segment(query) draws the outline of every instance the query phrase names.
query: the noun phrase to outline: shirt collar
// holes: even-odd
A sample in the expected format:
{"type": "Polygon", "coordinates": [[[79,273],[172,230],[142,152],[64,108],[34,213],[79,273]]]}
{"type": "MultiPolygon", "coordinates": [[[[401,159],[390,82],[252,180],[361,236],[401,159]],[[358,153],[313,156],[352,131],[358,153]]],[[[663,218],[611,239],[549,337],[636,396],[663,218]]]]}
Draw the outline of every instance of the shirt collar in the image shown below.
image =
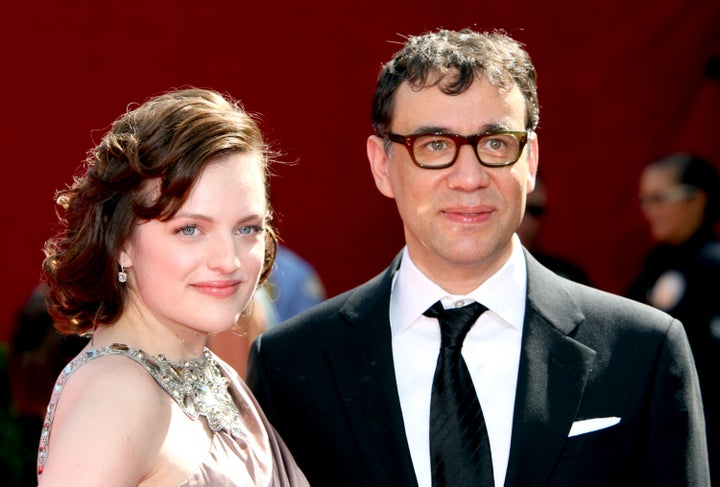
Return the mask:
{"type": "Polygon", "coordinates": [[[502,267],[477,288],[466,295],[450,295],[421,272],[410,258],[407,247],[404,248],[400,267],[395,276],[391,293],[390,318],[393,336],[405,330],[435,302],[441,300],[446,308],[472,301],[477,301],[485,306],[502,321],[518,330],[522,330],[524,317],[527,279],[526,264],[520,241],[517,235],[513,235],[511,255],[502,267]]]}

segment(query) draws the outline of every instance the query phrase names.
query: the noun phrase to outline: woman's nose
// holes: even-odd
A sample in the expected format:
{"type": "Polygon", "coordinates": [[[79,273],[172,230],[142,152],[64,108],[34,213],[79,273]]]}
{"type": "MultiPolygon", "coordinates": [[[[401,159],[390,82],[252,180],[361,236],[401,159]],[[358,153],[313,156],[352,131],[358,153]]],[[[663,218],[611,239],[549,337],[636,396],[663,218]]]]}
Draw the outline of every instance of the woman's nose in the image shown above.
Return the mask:
{"type": "Polygon", "coordinates": [[[211,254],[208,261],[208,265],[211,269],[216,270],[224,274],[229,274],[235,271],[242,265],[238,254],[236,240],[231,236],[214,238],[211,254]]]}

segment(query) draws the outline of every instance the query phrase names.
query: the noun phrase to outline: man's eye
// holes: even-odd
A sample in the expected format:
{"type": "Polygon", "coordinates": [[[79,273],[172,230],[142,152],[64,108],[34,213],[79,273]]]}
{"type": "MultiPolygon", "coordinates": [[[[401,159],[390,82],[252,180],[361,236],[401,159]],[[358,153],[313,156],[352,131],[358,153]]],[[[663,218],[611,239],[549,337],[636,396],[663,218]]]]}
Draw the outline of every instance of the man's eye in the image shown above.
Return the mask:
{"type": "Polygon", "coordinates": [[[428,145],[431,150],[435,151],[439,151],[443,150],[447,148],[447,143],[445,140],[439,139],[438,140],[434,140],[429,143],[428,145]]]}
{"type": "Polygon", "coordinates": [[[487,144],[488,147],[492,150],[500,150],[504,148],[505,144],[502,140],[498,139],[490,139],[487,144]]]}
{"type": "Polygon", "coordinates": [[[451,147],[451,141],[444,138],[424,137],[418,139],[415,144],[416,151],[422,153],[432,153],[443,152],[448,151],[451,147]]]}

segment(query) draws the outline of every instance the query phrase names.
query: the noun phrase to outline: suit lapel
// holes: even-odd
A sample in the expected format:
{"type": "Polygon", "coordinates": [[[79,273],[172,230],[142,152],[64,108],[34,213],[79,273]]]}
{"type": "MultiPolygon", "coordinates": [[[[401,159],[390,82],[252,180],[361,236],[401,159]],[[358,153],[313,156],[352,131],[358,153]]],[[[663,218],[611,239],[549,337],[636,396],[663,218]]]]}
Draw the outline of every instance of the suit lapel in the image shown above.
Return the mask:
{"type": "Polygon", "coordinates": [[[526,253],[528,269],[528,290],[514,415],[511,449],[505,486],[544,485],[561,450],[577,412],[587,379],[595,357],[594,351],[568,336],[584,318],[572,296],[558,277],[538,264],[533,257],[526,253]]]}
{"type": "Polygon", "coordinates": [[[415,475],[405,434],[394,371],[389,318],[389,302],[392,279],[400,261],[399,255],[385,273],[359,289],[351,297],[340,312],[346,322],[337,325],[346,328],[339,331],[332,342],[334,346],[326,351],[346,415],[362,458],[378,485],[416,486],[415,475]]]}

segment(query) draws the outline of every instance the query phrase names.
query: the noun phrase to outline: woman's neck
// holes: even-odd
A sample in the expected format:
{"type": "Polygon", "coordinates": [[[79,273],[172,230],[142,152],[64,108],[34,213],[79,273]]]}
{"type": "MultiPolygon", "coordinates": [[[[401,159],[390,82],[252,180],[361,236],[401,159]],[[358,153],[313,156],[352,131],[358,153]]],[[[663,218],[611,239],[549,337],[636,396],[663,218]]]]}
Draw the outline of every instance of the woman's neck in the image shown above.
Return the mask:
{"type": "Polygon", "coordinates": [[[114,343],[122,343],[130,347],[142,350],[151,355],[165,355],[170,361],[188,360],[201,357],[207,340],[206,334],[179,325],[170,326],[149,320],[142,320],[130,313],[126,313],[114,324],[100,327],[96,330],[88,345],[89,348],[97,348],[110,345],[114,343]]]}

